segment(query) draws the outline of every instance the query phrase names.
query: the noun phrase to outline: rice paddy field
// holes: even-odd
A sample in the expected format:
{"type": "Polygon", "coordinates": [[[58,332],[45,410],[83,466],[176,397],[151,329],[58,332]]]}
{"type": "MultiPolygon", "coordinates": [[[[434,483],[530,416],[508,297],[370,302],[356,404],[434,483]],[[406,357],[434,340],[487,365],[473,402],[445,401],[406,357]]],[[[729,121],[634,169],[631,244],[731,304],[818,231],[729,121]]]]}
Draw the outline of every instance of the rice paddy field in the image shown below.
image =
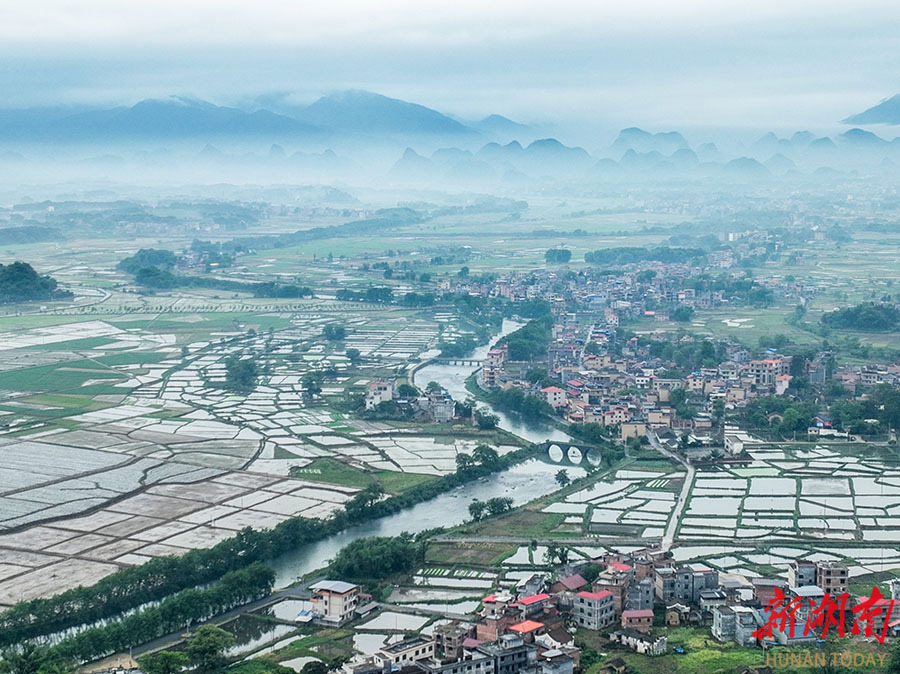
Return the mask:
{"type": "Polygon", "coordinates": [[[370,380],[401,376],[415,359],[435,346],[439,337],[463,334],[454,317],[427,311],[367,307],[328,300],[278,301],[153,298],[154,305],[131,311],[128,296],[119,305],[92,312],[76,305],[57,313],[0,316],[0,606],[50,594],[81,584],[90,584],[119,569],[157,557],[213,545],[247,526],[265,530],[290,517],[328,518],[362,487],[377,481],[394,494],[455,469],[455,456],[487,440],[502,454],[518,447],[491,433],[432,431],[410,424],[364,421],[340,410],[346,397],[364,393],[370,380]],[[234,355],[253,357],[262,373],[251,390],[236,392],[225,387],[225,360],[234,355]],[[324,325],[343,324],[349,335],[337,345],[321,338],[324,325]],[[307,390],[303,379],[313,374],[323,383],[315,393],[307,390]],[[358,348],[362,360],[352,364],[345,351],[358,348]]]}

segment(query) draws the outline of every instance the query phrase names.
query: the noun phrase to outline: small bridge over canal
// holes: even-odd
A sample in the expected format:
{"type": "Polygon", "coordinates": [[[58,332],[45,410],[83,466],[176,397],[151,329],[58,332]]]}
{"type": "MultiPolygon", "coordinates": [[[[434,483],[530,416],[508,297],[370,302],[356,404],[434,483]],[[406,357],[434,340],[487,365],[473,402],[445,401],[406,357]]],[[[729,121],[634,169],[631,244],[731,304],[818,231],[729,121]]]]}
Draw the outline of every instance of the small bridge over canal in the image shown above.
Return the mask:
{"type": "Polygon", "coordinates": [[[601,452],[598,448],[582,443],[570,443],[555,441],[549,441],[538,444],[537,447],[554,463],[574,465],[599,465],[602,458],[601,452]]]}
{"type": "Polygon", "coordinates": [[[449,365],[453,366],[476,367],[481,366],[482,361],[478,360],[463,358],[443,358],[439,357],[428,360],[428,364],[449,365]]]}

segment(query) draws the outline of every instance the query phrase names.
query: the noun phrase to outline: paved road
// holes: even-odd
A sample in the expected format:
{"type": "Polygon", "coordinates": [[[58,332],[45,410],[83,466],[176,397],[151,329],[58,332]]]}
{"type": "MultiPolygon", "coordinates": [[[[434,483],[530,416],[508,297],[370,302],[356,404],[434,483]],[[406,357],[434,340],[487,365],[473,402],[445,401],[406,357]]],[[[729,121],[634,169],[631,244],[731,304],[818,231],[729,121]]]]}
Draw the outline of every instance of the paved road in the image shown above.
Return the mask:
{"type": "Polygon", "coordinates": [[[680,455],[663,446],[654,432],[650,431],[647,436],[651,446],[665,456],[681,464],[687,471],[684,483],[665,531],[661,544],[662,550],[668,550],[673,546],[675,534],[692,487],[696,471],[694,467],[680,455]]]}
{"type": "Polygon", "coordinates": [[[635,538],[630,540],[617,535],[613,536],[606,536],[598,534],[596,536],[576,538],[567,537],[563,538],[535,538],[508,536],[440,536],[429,539],[435,542],[454,543],[512,544],[527,545],[534,541],[539,545],[556,545],[563,544],[567,546],[577,545],[594,546],[606,542],[610,539],[614,539],[617,543],[642,545],[646,544],[646,539],[635,538]]]}
{"type": "MultiPolygon", "coordinates": [[[[302,587],[295,586],[290,588],[274,592],[266,597],[244,605],[240,606],[218,615],[205,622],[221,625],[223,623],[244,613],[256,610],[285,599],[309,599],[310,593],[302,587]]],[[[136,647],[132,651],[134,657],[138,657],[147,653],[160,650],[181,640],[186,633],[191,632],[190,628],[185,628],[136,647]]]]}

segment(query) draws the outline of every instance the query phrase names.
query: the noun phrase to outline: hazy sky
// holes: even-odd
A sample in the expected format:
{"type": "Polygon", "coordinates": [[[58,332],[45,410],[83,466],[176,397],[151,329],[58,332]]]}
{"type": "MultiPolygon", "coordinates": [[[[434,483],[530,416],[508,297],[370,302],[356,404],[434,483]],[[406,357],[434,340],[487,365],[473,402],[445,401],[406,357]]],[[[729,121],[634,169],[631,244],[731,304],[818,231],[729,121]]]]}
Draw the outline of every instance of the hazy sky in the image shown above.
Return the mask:
{"type": "Polygon", "coordinates": [[[336,89],[362,88],[419,102],[461,116],[477,117],[495,112],[526,121],[587,122],[595,126],[637,124],[656,129],[713,126],[787,129],[820,128],[900,91],[900,4],[895,0],[600,0],[588,1],[482,0],[326,0],[35,0],[0,2],[0,83],[4,107],[65,103],[119,104],[172,94],[189,95],[235,104],[266,92],[289,91],[301,102],[336,89]]]}

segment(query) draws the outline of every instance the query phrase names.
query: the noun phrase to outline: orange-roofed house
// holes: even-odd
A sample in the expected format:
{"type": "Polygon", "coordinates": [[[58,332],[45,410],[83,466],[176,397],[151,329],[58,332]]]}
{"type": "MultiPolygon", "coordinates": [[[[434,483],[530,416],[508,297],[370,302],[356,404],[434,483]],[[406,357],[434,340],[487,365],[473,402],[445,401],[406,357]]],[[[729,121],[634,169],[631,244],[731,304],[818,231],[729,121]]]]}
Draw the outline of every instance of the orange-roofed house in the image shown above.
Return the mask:
{"type": "Polygon", "coordinates": [[[532,620],[526,620],[509,627],[509,631],[520,635],[525,643],[530,643],[534,642],[534,638],[542,634],[546,631],[546,626],[540,622],[532,620]]]}

